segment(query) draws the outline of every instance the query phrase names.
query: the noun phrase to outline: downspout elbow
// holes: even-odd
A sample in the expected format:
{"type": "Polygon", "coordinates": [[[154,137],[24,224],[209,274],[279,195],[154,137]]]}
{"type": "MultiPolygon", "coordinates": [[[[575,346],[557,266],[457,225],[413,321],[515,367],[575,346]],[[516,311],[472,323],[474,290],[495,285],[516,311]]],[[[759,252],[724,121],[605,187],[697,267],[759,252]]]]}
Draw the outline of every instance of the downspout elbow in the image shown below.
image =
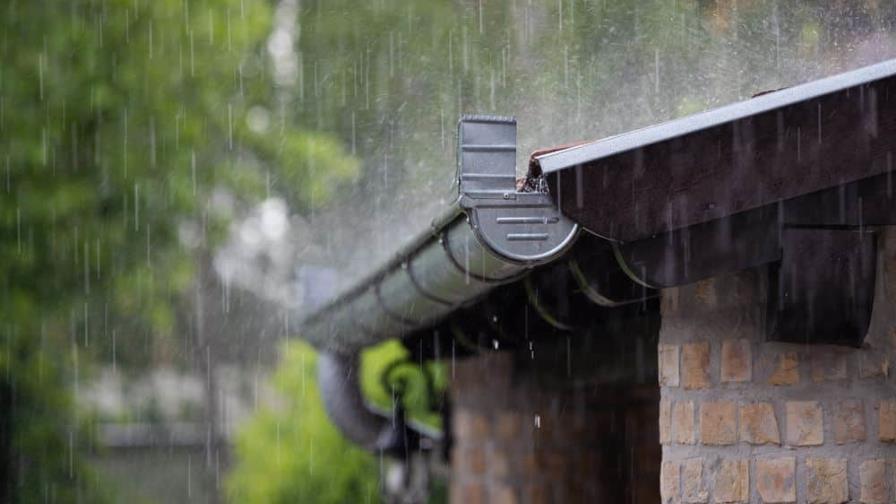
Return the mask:
{"type": "Polygon", "coordinates": [[[403,457],[416,445],[414,432],[406,428],[402,411],[398,411],[393,420],[374,411],[368,406],[363,397],[359,382],[360,360],[358,353],[342,354],[326,351],[319,353],[317,368],[318,383],[326,412],[333,423],[347,439],[371,452],[384,452],[403,457]]]}

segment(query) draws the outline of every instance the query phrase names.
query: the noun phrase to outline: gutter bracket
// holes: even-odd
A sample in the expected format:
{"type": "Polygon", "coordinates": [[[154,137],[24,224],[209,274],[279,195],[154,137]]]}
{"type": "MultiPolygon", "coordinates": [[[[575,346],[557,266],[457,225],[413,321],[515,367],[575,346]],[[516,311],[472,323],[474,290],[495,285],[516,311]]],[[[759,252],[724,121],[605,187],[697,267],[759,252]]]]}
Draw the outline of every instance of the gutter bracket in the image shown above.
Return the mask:
{"type": "Polygon", "coordinates": [[[770,265],[766,332],[768,340],[795,343],[822,343],[861,347],[869,326],[874,298],[876,265],[876,232],[866,230],[787,227],[781,231],[781,260],[770,265]]]}
{"type": "Polygon", "coordinates": [[[517,126],[514,118],[508,117],[475,115],[462,117],[458,126],[458,156],[457,179],[459,191],[459,205],[464,209],[478,239],[500,258],[529,265],[545,262],[555,257],[573,242],[579,228],[577,224],[561,214],[555,201],[546,190],[525,191],[517,189],[516,170],[516,150],[517,126]]]}
{"type": "Polygon", "coordinates": [[[877,234],[871,226],[896,225],[896,202],[890,192],[887,174],[691,226],[672,230],[646,239],[613,244],[617,262],[632,280],[647,287],[660,289],[684,285],[729,272],[766,266],[769,285],[767,299],[766,339],[773,341],[861,346],[869,327],[876,285],[877,234]]]}

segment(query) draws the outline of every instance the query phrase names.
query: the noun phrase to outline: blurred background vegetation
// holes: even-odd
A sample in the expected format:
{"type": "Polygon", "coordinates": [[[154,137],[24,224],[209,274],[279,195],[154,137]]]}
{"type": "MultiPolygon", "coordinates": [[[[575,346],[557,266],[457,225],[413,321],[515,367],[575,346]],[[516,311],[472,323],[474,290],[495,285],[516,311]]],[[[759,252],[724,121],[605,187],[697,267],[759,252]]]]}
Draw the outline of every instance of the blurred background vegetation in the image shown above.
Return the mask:
{"type": "MultiPolygon", "coordinates": [[[[454,124],[461,113],[514,114],[520,119],[520,160],[537,147],[616,133],[895,56],[896,4],[876,0],[779,2],[768,0],[522,0],[499,2],[479,0],[7,0],[0,8],[0,478],[0,502],[94,502],[121,500],[272,502],[362,502],[379,500],[380,461],[346,444],[325,420],[315,388],[313,351],[290,339],[309,299],[293,292],[296,265],[332,268],[344,286],[395,249],[453,197],[454,124]],[[195,383],[193,401],[171,413],[156,403],[102,410],[110,395],[98,384],[134,381],[169,368],[177,378],[158,388],[164,397],[195,383]],[[196,446],[175,460],[173,434],[129,459],[119,455],[145,424],[179,427],[196,446]],[[160,471],[155,488],[141,487],[129,479],[154,480],[149,468],[160,471]]],[[[394,343],[368,357],[363,386],[373,402],[388,408],[393,400],[378,374],[403,353],[394,343]]],[[[414,384],[407,407],[426,420],[426,393],[414,384]]]]}

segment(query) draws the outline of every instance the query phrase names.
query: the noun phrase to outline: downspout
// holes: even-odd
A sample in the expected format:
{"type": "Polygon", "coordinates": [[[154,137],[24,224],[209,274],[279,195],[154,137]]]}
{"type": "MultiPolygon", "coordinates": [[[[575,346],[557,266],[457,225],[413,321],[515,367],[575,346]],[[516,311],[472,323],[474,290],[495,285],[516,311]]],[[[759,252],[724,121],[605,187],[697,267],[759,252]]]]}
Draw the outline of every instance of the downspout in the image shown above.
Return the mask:
{"type": "Polygon", "coordinates": [[[360,362],[359,353],[342,354],[326,351],[319,353],[317,367],[318,383],[325,409],[329,417],[347,439],[365,449],[372,452],[391,454],[406,459],[407,454],[419,447],[420,434],[405,424],[403,412],[399,406],[392,418],[373,410],[365,401],[359,384],[360,362]]]}

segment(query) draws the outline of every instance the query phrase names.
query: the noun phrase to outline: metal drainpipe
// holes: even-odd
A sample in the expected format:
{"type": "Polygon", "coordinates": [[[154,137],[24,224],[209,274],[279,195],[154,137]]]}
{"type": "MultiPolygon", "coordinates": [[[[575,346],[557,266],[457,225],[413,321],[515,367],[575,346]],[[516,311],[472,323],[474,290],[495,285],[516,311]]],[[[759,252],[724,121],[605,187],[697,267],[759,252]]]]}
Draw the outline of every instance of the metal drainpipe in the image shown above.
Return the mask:
{"type": "Polygon", "coordinates": [[[319,354],[317,366],[318,384],[326,412],[331,420],[350,441],[370,451],[388,453],[404,458],[407,454],[419,446],[419,435],[407,426],[400,408],[392,419],[371,409],[364,400],[359,382],[360,360],[358,353],[344,354],[324,351],[319,354]]]}

